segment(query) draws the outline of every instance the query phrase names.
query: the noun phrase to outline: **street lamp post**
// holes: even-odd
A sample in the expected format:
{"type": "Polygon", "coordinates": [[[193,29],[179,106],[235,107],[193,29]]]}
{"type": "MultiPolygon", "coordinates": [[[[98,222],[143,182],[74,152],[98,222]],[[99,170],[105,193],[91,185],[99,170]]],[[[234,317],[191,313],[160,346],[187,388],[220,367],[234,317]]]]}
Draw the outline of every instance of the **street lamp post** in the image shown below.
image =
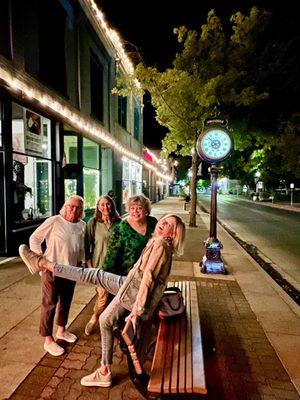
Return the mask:
{"type": "Polygon", "coordinates": [[[290,201],[290,205],[293,206],[293,195],[294,183],[291,183],[290,186],[291,197],[290,201]]]}

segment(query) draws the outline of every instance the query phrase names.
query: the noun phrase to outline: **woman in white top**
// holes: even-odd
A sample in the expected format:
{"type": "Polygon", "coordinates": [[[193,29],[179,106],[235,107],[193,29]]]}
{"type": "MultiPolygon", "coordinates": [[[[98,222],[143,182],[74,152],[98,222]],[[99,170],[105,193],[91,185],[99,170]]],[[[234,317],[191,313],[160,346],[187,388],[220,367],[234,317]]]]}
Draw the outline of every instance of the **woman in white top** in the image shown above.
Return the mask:
{"type": "MultiPolygon", "coordinates": [[[[31,250],[42,255],[42,243],[46,241],[46,248],[44,255],[49,259],[56,262],[80,266],[84,258],[84,238],[85,224],[82,220],[84,213],[83,209],[84,205],[84,201],[82,197],[73,194],[65,203],[60,211],[59,215],[50,217],[34,231],[29,240],[31,250]]],[[[58,327],[56,338],[62,340],[72,343],[76,341],[77,337],[65,329],[67,322],[71,303],[75,287],[75,283],[65,279],[53,276],[51,272],[47,271],[43,271],[41,276],[42,284],[42,299],[40,325],[40,334],[45,338],[44,349],[52,355],[58,356],[64,353],[64,348],[58,345],[53,336],[53,327],[55,314],[56,314],[58,327]]]]}

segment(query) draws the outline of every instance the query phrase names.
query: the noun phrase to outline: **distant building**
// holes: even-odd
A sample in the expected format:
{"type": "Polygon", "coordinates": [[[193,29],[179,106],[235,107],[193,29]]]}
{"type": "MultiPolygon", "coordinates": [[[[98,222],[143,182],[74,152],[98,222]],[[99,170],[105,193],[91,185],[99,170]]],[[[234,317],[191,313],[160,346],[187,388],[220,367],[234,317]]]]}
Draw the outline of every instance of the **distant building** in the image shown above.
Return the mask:
{"type": "Polygon", "coordinates": [[[2,0],[0,4],[0,254],[15,254],[19,243],[26,242],[30,234],[45,218],[57,214],[66,197],[76,193],[84,196],[87,212],[94,208],[98,196],[111,190],[115,193],[118,209],[122,212],[125,188],[132,194],[143,193],[143,170],[148,172],[149,166],[143,157],[143,108],[142,97],[136,96],[119,97],[112,92],[117,74],[129,74],[133,72],[133,67],[124,50],[118,35],[107,25],[104,15],[93,0],[29,0],[22,2],[2,0]]]}

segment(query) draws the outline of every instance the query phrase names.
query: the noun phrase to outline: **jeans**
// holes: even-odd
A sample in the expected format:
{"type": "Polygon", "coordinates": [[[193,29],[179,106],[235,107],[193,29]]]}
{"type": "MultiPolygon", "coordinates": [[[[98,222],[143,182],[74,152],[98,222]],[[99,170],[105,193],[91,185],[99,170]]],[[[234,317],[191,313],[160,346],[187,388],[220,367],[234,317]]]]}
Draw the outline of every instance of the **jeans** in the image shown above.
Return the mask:
{"type": "MultiPolygon", "coordinates": [[[[88,268],[81,268],[59,264],[55,264],[53,274],[57,276],[79,282],[91,284],[102,287],[108,292],[115,296],[125,280],[126,277],[113,274],[100,269],[88,268]]],[[[102,365],[112,365],[113,347],[113,328],[115,324],[119,319],[121,315],[127,311],[119,302],[119,300],[115,297],[102,313],[99,319],[101,338],[102,353],[101,362],[102,365]]]]}

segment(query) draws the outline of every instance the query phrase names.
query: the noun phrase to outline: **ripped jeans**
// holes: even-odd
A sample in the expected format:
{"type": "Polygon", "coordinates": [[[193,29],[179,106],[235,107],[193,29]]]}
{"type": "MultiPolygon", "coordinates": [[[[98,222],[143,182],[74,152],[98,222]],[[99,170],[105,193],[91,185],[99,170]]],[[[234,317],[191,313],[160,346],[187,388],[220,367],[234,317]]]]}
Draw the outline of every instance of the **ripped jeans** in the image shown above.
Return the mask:
{"type": "MultiPolygon", "coordinates": [[[[100,269],[90,268],[81,268],[59,264],[55,264],[53,274],[56,276],[75,281],[94,285],[102,287],[108,292],[115,296],[127,277],[111,274],[100,269]]],[[[113,349],[113,328],[115,324],[119,319],[121,315],[128,311],[120,304],[118,299],[115,297],[101,314],[99,320],[101,336],[101,345],[102,349],[101,364],[104,365],[112,365],[113,349]]]]}

